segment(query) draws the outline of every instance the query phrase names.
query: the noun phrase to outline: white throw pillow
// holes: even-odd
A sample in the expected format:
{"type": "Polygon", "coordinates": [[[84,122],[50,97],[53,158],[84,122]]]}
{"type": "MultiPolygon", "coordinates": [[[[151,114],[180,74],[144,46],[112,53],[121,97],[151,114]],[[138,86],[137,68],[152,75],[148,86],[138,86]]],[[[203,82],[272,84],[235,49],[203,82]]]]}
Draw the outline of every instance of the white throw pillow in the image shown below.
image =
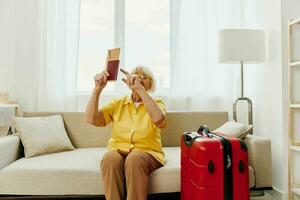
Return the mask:
{"type": "Polygon", "coordinates": [[[221,133],[223,133],[227,135],[239,138],[244,139],[251,130],[252,130],[253,126],[254,125],[247,125],[233,121],[229,121],[217,129],[212,132],[221,133]]]}
{"type": "Polygon", "coordinates": [[[42,155],[51,153],[64,151],[73,150],[74,148],[70,140],[67,135],[64,125],[63,120],[61,115],[54,115],[46,117],[32,117],[28,118],[18,117],[14,117],[14,122],[18,133],[23,144],[24,148],[25,157],[27,158],[39,155],[42,155]]]}

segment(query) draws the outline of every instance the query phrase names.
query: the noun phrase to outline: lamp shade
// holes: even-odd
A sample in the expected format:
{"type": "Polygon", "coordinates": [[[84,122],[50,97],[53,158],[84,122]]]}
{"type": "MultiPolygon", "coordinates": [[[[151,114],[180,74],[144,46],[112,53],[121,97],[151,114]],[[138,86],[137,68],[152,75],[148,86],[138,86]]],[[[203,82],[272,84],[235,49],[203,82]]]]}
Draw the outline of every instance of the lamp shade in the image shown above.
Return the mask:
{"type": "Polygon", "coordinates": [[[260,30],[236,29],[224,29],[219,31],[219,62],[226,63],[233,63],[242,61],[245,63],[259,63],[265,61],[265,35],[264,31],[260,30]]]}

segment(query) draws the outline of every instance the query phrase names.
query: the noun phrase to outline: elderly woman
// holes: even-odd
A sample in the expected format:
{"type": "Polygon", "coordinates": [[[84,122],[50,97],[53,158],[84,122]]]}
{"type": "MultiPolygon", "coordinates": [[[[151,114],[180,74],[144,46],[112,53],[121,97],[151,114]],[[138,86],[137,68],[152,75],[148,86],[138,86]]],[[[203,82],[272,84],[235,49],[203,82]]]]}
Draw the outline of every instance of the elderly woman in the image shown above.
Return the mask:
{"type": "Polygon", "coordinates": [[[146,200],[148,192],[148,177],[151,172],[164,165],[165,161],[164,154],[162,149],[160,131],[166,126],[165,113],[165,107],[162,101],[151,97],[147,92],[153,92],[155,88],[155,83],[153,75],[148,68],[142,66],[138,66],[130,73],[122,69],[120,70],[128,77],[122,80],[132,91],[130,95],[124,96],[113,100],[107,104],[99,107],[98,103],[99,97],[107,82],[108,72],[104,71],[94,77],[95,83],[95,87],[86,109],[86,121],[96,126],[105,126],[112,122],[112,134],[108,144],[108,149],[101,162],[101,168],[103,179],[106,200],[121,200],[126,199],[127,194],[127,200],[146,200]]]}

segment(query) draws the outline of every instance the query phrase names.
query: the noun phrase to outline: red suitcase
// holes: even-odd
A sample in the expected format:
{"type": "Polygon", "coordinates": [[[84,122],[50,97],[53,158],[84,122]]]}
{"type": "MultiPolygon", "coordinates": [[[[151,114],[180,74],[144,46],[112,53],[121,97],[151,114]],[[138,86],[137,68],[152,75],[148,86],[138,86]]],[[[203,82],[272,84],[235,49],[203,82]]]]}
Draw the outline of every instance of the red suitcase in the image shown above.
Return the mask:
{"type": "Polygon", "coordinates": [[[248,158],[247,145],[240,139],[223,135],[220,133],[213,133],[205,126],[201,126],[197,132],[185,132],[181,138],[181,200],[250,200],[249,179],[248,158]]]}

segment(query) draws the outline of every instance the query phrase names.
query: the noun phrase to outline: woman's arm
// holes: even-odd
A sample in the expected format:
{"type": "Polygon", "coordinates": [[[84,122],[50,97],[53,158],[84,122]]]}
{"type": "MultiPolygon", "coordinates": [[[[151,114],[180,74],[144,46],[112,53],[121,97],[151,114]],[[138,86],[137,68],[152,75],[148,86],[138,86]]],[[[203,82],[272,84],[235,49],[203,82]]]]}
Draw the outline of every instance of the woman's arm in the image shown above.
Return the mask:
{"type": "Polygon", "coordinates": [[[99,98],[102,91],[106,85],[107,81],[107,78],[109,75],[107,71],[103,71],[102,73],[98,74],[94,77],[95,83],[95,87],[87,105],[85,113],[85,121],[89,123],[96,126],[104,126],[106,125],[104,117],[101,109],[98,110],[99,106],[99,98]]]}
{"type": "Polygon", "coordinates": [[[101,110],[102,109],[98,110],[99,98],[101,91],[100,89],[95,87],[87,105],[85,113],[85,121],[89,123],[96,126],[105,126],[105,122],[103,114],[101,110]]]}
{"type": "Polygon", "coordinates": [[[122,71],[127,77],[127,81],[126,79],[122,79],[132,90],[138,93],[138,94],[141,98],[150,116],[152,121],[157,127],[161,128],[165,128],[166,124],[166,122],[165,117],[163,112],[152,97],[150,96],[141,83],[141,82],[140,78],[129,73],[123,69],[121,69],[121,73],[122,71]]]}
{"type": "Polygon", "coordinates": [[[161,128],[165,128],[166,124],[165,116],[164,114],[153,98],[151,97],[143,87],[139,87],[136,91],[138,93],[142,100],[151,118],[153,123],[158,127],[161,128]]]}

